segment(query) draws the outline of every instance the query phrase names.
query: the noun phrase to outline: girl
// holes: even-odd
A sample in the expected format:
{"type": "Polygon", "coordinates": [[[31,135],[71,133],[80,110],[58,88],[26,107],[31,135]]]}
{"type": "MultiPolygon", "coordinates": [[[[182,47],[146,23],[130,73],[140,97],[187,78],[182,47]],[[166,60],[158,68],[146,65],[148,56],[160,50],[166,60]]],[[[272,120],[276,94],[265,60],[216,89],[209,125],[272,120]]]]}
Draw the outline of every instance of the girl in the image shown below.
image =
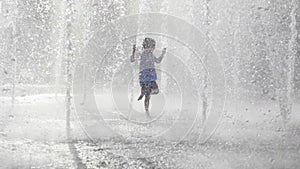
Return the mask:
{"type": "MultiPolygon", "coordinates": [[[[146,113],[149,117],[149,107],[150,95],[154,95],[159,93],[158,84],[157,86],[156,79],[157,81],[157,76],[154,63],[160,63],[162,60],[166,52],[166,48],[164,48],[160,57],[156,58],[153,53],[155,46],[156,43],[154,39],[148,37],[144,39],[143,44],[143,51],[141,55],[140,61],[140,65],[139,78],[141,89],[141,93],[138,99],[139,100],[140,100],[145,96],[144,104],[146,113]]],[[[131,59],[131,62],[134,62],[134,58],[136,49],[136,45],[133,45],[133,51],[131,59]]]]}

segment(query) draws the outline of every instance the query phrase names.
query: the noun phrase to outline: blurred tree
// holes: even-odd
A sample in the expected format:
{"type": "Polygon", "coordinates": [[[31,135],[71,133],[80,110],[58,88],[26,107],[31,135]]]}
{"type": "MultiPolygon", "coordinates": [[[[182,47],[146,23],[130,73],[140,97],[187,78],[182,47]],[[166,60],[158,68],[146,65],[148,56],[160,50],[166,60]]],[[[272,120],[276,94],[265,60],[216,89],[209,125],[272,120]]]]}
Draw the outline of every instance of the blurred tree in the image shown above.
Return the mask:
{"type": "Polygon", "coordinates": [[[254,85],[256,90],[261,91],[257,94],[261,95],[264,95],[269,94],[270,90],[272,90],[272,72],[270,68],[270,59],[267,54],[268,54],[267,42],[266,41],[268,33],[267,27],[266,24],[268,24],[267,18],[266,12],[267,14],[268,7],[260,6],[262,4],[258,4],[253,7],[252,12],[250,15],[251,17],[250,22],[250,27],[251,33],[253,37],[253,48],[254,46],[253,52],[251,58],[250,65],[252,68],[250,72],[251,76],[249,76],[249,79],[253,85],[254,85]]]}
{"type": "Polygon", "coordinates": [[[11,91],[11,98],[12,98],[11,102],[12,106],[11,110],[14,108],[15,100],[16,81],[17,75],[17,66],[16,57],[19,52],[18,48],[17,48],[16,44],[18,40],[18,23],[20,20],[19,13],[19,9],[18,2],[16,1],[2,1],[1,6],[1,11],[0,15],[1,23],[1,28],[5,34],[1,35],[4,36],[1,48],[3,49],[1,60],[1,67],[3,70],[3,75],[1,80],[3,80],[2,84],[6,85],[7,86],[1,90],[6,91],[11,91]],[[11,86],[10,90],[9,88],[7,84],[8,84],[12,85],[11,86]]]}
{"type": "MultiPolygon", "coordinates": [[[[204,28],[204,32],[206,37],[205,42],[204,42],[207,47],[206,46],[206,50],[208,50],[210,43],[209,37],[211,32],[210,31],[211,21],[210,14],[211,16],[210,4],[211,0],[204,0],[203,4],[199,3],[198,1],[194,1],[193,8],[193,12],[192,16],[194,17],[194,21],[193,21],[196,26],[196,27],[200,28],[202,25],[204,28]],[[201,18],[203,14],[200,12],[204,12],[203,20],[200,20],[203,18],[201,18]],[[202,9],[202,10],[199,9],[203,8],[202,9]],[[200,22],[203,21],[203,23],[200,22]],[[202,8],[201,6],[202,4],[202,8]]],[[[208,73],[204,68],[204,72],[201,73],[203,76],[200,78],[203,79],[202,84],[201,99],[202,97],[202,113],[203,121],[205,121],[207,117],[208,105],[208,73]]],[[[204,56],[202,56],[202,61],[204,65],[206,64],[207,56],[207,51],[204,51],[204,56]]]]}
{"type": "Polygon", "coordinates": [[[64,12],[65,14],[66,29],[65,32],[66,33],[65,38],[66,42],[65,46],[65,50],[66,58],[65,57],[66,65],[66,121],[67,133],[69,139],[70,133],[70,124],[71,104],[71,97],[72,99],[71,92],[73,75],[72,74],[72,65],[74,61],[74,47],[73,43],[74,39],[73,26],[74,16],[74,1],[72,0],[66,0],[66,7],[64,12]]]}
{"type": "Polygon", "coordinates": [[[278,100],[279,101],[280,113],[284,121],[289,120],[290,115],[292,111],[293,97],[293,80],[296,52],[295,48],[297,35],[296,22],[296,11],[298,7],[298,1],[271,1],[271,9],[273,13],[273,17],[272,22],[274,29],[274,34],[270,36],[272,43],[272,47],[271,51],[273,58],[273,68],[274,74],[276,78],[276,84],[278,100]]]}
{"type": "Polygon", "coordinates": [[[296,11],[296,30],[298,31],[298,35],[296,39],[296,49],[295,66],[294,82],[295,96],[298,98],[294,100],[299,100],[300,96],[300,38],[299,34],[300,30],[300,8],[298,3],[298,7],[296,11]]]}

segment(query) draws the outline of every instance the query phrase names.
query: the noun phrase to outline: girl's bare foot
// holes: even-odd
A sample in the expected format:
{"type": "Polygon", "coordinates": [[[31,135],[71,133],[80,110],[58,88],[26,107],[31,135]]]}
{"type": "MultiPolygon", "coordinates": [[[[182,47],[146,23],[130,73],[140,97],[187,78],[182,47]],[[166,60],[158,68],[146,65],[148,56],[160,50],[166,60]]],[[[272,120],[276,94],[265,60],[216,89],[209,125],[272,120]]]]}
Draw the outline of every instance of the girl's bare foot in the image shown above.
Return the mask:
{"type": "Polygon", "coordinates": [[[149,111],[150,110],[145,110],[147,117],[151,117],[149,111]]]}

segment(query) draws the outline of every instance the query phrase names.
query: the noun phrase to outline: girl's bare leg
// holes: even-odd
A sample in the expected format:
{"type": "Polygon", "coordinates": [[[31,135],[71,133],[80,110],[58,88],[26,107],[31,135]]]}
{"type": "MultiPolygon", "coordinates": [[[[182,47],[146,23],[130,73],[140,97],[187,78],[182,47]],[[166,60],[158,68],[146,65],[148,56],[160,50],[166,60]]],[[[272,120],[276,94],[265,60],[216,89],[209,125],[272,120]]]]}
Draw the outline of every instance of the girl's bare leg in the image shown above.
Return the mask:
{"type": "Polygon", "coordinates": [[[145,96],[144,107],[145,105],[145,110],[148,116],[149,114],[149,106],[150,98],[150,94],[146,94],[145,96]]]}

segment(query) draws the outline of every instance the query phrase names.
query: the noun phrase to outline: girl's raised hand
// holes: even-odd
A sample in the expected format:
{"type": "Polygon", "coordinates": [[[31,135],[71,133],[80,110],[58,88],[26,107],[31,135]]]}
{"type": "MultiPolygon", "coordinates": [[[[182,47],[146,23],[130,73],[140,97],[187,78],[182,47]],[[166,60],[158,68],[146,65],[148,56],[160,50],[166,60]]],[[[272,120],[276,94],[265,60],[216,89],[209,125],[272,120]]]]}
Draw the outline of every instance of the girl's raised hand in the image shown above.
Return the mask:
{"type": "Polygon", "coordinates": [[[167,48],[163,48],[162,53],[162,55],[165,55],[167,48]]]}

